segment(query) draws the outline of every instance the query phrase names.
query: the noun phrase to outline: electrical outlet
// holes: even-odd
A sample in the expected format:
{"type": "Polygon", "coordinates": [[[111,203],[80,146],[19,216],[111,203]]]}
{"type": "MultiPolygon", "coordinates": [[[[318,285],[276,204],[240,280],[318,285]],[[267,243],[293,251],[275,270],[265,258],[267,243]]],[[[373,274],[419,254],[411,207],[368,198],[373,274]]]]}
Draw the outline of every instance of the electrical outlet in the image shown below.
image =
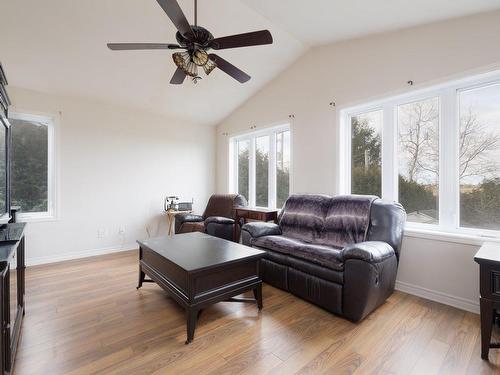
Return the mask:
{"type": "Polygon", "coordinates": [[[97,233],[97,238],[101,239],[105,237],[106,235],[106,229],[104,228],[98,228],[97,233]]]}

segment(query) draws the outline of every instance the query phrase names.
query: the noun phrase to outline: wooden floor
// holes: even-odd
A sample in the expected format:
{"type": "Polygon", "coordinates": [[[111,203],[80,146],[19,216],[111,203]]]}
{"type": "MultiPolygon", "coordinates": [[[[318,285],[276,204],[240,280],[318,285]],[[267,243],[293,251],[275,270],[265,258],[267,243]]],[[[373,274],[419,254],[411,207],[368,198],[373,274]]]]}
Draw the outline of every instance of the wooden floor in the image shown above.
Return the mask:
{"type": "Polygon", "coordinates": [[[398,292],[360,324],[353,324],[284,292],[266,285],[264,289],[264,309],[260,314],[254,304],[221,303],[206,310],[201,314],[193,345],[185,346],[185,314],[156,284],[147,284],[136,292],[137,252],[128,252],[44,266],[27,268],[27,308],[15,368],[15,375],[98,374],[306,374],[481,374],[500,373],[500,354],[490,353],[491,364],[479,358],[479,316],[398,292]]]}

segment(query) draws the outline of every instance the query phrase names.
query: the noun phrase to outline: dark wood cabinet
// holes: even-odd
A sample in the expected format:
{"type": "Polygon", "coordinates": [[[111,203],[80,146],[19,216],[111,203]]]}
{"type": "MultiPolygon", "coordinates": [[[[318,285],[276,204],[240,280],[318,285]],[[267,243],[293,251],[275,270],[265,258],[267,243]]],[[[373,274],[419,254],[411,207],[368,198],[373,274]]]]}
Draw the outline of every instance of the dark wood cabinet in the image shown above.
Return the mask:
{"type": "Polygon", "coordinates": [[[1,364],[2,374],[10,374],[12,371],[21,329],[22,320],[25,312],[24,308],[25,286],[25,252],[24,223],[6,224],[3,230],[12,231],[13,235],[11,240],[0,242],[0,315],[1,329],[0,333],[1,359],[1,364]]]}
{"type": "Polygon", "coordinates": [[[500,244],[496,243],[484,243],[473,259],[480,265],[480,304],[481,326],[481,357],[487,360],[489,355],[489,348],[500,348],[500,343],[491,343],[491,333],[495,317],[500,313],[500,244]]]}

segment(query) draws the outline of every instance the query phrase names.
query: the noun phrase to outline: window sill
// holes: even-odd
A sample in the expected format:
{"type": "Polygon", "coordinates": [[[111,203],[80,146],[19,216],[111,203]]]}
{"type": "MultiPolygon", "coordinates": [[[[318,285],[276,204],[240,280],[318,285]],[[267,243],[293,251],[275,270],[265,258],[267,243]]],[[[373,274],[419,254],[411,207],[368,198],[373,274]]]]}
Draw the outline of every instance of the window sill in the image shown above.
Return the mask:
{"type": "Polygon", "coordinates": [[[58,217],[55,216],[47,213],[33,214],[25,214],[19,213],[21,214],[17,214],[17,221],[22,222],[30,223],[45,222],[51,222],[58,221],[58,217]]]}
{"type": "Polygon", "coordinates": [[[500,237],[496,237],[477,234],[465,233],[457,233],[426,229],[411,227],[406,226],[405,231],[405,237],[419,238],[432,240],[437,241],[470,245],[477,246],[481,246],[485,242],[500,242],[500,237]]]}

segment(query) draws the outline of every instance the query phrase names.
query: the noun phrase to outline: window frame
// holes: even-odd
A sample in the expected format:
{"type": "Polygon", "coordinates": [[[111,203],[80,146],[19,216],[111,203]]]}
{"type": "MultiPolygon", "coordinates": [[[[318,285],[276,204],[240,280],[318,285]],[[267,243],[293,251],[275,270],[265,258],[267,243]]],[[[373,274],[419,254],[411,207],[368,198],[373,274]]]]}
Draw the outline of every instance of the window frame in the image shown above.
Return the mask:
{"type": "Polygon", "coordinates": [[[340,107],[338,117],[339,125],[339,160],[338,167],[340,172],[337,187],[340,194],[350,194],[351,190],[351,117],[378,110],[383,110],[382,139],[382,198],[386,200],[397,201],[399,197],[398,186],[398,123],[397,113],[399,105],[437,97],[439,101],[439,175],[438,179],[439,187],[439,224],[431,224],[407,222],[405,228],[416,233],[434,233],[439,237],[445,235],[477,237],[500,240],[500,230],[460,227],[460,220],[459,141],[460,132],[459,113],[459,92],[500,84],[500,71],[494,71],[451,81],[407,92],[402,94],[376,100],[360,105],[340,107]]]}
{"type": "Polygon", "coordinates": [[[58,216],[57,213],[57,195],[56,150],[56,131],[57,117],[53,115],[33,113],[26,111],[16,110],[9,113],[9,119],[14,120],[20,120],[37,122],[47,126],[48,134],[47,148],[48,152],[47,181],[47,211],[35,212],[20,212],[17,214],[20,221],[30,222],[49,221],[56,220],[58,216]]]}
{"type": "Polygon", "coordinates": [[[276,137],[278,133],[290,131],[290,172],[289,179],[290,195],[292,190],[292,132],[290,123],[287,123],[271,127],[260,130],[249,132],[231,137],[229,141],[230,145],[230,171],[232,178],[229,179],[229,190],[235,193],[239,192],[238,183],[238,142],[243,141],[249,141],[249,192],[248,203],[250,207],[270,209],[281,208],[276,206],[277,200],[277,177],[276,154],[276,137]],[[269,136],[269,156],[268,179],[268,207],[256,206],[256,139],[265,136],[269,136]]]}

